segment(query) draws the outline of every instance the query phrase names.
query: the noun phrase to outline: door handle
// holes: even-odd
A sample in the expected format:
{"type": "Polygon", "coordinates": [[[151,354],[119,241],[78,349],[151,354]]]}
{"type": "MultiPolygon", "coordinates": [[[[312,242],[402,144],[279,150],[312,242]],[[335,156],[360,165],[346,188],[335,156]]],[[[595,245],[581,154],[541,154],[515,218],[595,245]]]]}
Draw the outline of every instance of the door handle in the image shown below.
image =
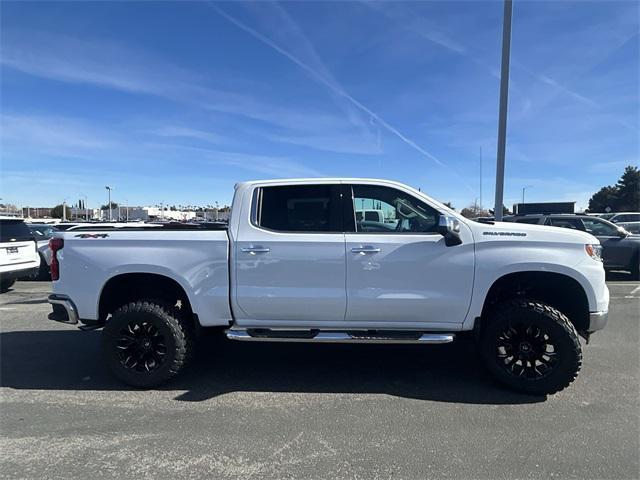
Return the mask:
{"type": "Polygon", "coordinates": [[[355,247],[350,250],[354,253],[358,253],[364,255],[370,253],[376,253],[381,252],[381,248],[377,248],[370,246],[363,246],[359,247],[355,247]]]}
{"type": "Polygon", "coordinates": [[[255,246],[257,247],[249,247],[241,248],[241,251],[249,254],[254,255],[258,253],[267,253],[271,250],[268,248],[263,247],[259,246],[255,246]]]}

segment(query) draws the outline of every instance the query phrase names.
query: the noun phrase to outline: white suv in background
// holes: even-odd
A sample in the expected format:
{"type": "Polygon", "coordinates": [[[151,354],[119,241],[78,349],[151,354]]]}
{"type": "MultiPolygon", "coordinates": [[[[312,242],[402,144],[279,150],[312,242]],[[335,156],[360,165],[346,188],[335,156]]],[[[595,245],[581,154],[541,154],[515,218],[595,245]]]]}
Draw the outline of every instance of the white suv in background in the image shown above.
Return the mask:
{"type": "Polygon", "coordinates": [[[6,292],[14,283],[17,278],[28,276],[36,274],[40,265],[40,258],[38,253],[36,241],[34,240],[33,235],[22,219],[9,217],[0,217],[0,293],[6,292]]]}

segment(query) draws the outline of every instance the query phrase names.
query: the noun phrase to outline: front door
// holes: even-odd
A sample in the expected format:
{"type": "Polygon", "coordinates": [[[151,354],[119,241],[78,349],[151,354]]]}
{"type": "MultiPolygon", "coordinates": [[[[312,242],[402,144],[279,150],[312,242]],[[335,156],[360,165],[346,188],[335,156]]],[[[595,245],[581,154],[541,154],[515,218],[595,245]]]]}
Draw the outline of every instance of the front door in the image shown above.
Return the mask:
{"type": "MultiPolygon", "coordinates": [[[[348,186],[344,196],[352,196],[353,231],[346,234],[347,276],[347,322],[392,322],[398,328],[426,327],[446,328],[463,322],[469,307],[472,293],[474,270],[474,249],[471,234],[466,225],[461,225],[462,245],[446,247],[443,236],[436,232],[440,213],[431,206],[407,192],[391,187],[368,184],[348,186]]],[[[387,325],[379,328],[391,328],[387,325]]]]}
{"type": "Polygon", "coordinates": [[[308,323],[343,321],[346,307],[345,278],[345,242],[342,224],[342,209],[339,196],[339,184],[316,184],[269,186],[259,187],[254,191],[250,222],[244,222],[235,245],[235,304],[238,308],[234,312],[239,325],[259,321],[268,321],[272,325],[285,325],[293,323],[302,326],[308,323]]]}

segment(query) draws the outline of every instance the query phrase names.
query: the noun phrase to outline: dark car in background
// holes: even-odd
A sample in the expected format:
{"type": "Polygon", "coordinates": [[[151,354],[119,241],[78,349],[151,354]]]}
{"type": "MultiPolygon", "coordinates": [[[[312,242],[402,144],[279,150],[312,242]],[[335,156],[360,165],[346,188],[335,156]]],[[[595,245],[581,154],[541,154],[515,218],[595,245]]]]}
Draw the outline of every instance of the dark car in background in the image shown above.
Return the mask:
{"type": "Polygon", "coordinates": [[[48,247],[48,242],[55,232],[60,231],[54,226],[49,224],[37,223],[29,223],[27,225],[37,243],[40,260],[40,265],[37,273],[33,278],[40,280],[46,280],[50,279],[50,270],[51,254],[48,247]]]}
{"type": "Polygon", "coordinates": [[[603,261],[605,269],[628,270],[634,279],[640,279],[640,235],[634,235],[612,222],[593,216],[572,214],[540,215],[532,215],[514,216],[509,220],[513,222],[544,225],[581,230],[591,234],[599,240],[603,248],[603,261]]]}

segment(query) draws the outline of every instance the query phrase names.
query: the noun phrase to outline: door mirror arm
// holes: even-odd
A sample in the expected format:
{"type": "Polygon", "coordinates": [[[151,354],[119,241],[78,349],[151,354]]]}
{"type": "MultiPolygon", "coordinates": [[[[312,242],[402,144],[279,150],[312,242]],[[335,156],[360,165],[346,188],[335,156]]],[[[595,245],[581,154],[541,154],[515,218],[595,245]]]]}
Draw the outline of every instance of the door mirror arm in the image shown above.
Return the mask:
{"type": "Polygon", "coordinates": [[[451,216],[440,215],[439,219],[438,228],[438,232],[444,237],[446,247],[453,246],[462,244],[462,240],[460,236],[460,224],[458,220],[451,216]]]}

